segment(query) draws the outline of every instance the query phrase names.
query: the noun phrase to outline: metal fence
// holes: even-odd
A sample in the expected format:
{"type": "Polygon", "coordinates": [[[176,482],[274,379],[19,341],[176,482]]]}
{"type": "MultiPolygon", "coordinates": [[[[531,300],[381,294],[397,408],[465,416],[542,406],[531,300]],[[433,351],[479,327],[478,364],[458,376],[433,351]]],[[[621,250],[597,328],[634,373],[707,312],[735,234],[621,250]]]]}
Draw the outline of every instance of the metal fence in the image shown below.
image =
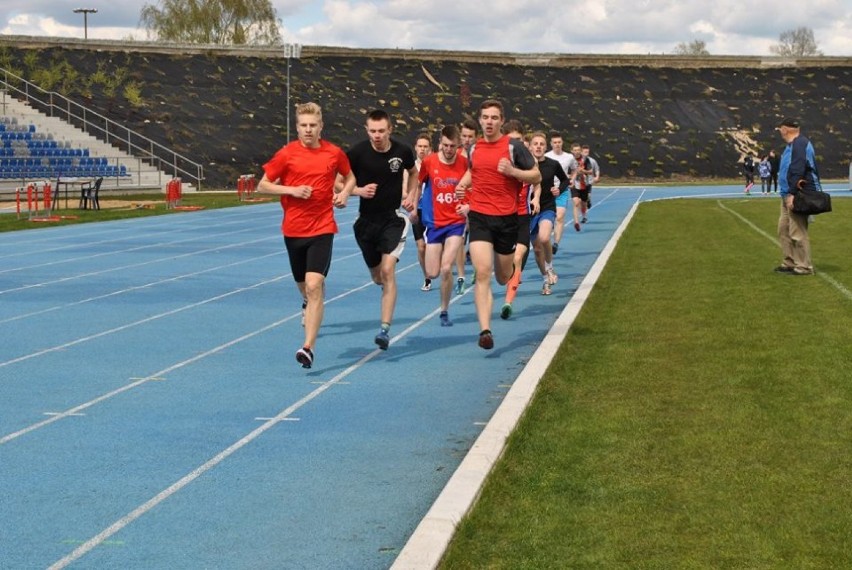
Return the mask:
{"type": "Polygon", "coordinates": [[[131,155],[140,161],[150,165],[157,170],[165,172],[193,184],[200,190],[204,177],[203,166],[151,139],[134,131],[55,92],[47,91],[0,67],[0,88],[5,90],[0,101],[0,110],[6,115],[6,92],[25,102],[33,108],[49,116],[59,118],[93,136],[131,155]]]}

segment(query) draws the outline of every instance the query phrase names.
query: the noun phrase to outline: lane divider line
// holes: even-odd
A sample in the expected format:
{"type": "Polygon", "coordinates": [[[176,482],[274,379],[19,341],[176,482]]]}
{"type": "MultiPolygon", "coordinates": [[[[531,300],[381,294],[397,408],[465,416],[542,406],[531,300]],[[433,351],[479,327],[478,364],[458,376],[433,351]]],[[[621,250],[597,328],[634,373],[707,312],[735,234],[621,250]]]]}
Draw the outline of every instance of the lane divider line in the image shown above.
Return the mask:
{"type": "MultiPolygon", "coordinates": [[[[371,360],[384,353],[381,349],[376,348],[330,379],[318,386],[312,391],[274,416],[258,427],[153,497],[113,523],[97,534],[83,543],[66,556],[52,564],[48,570],[59,570],[65,568],[105,542],[126,527],[221,463],[226,459],[279,423],[288,420],[292,414],[337,384],[371,360]]],[[[393,337],[389,343],[394,344],[424,324],[434,319],[441,312],[438,307],[393,337]]],[[[415,263],[397,271],[404,271],[420,264],[415,263]]],[[[450,302],[455,303],[465,294],[453,297],[450,302]]],[[[372,286],[372,281],[358,288],[360,289],[372,286]]]]}
{"type": "MultiPolygon", "coordinates": [[[[301,316],[301,312],[297,312],[279,320],[206,351],[156,372],[149,376],[138,378],[131,378],[131,383],[104,394],[94,399],[71,408],[55,416],[0,437],[0,446],[31,432],[35,431],[84,410],[150,382],[162,380],[165,375],[227,349],[271,330],[289,321],[301,316]]],[[[357,287],[343,292],[327,300],[326,304],[339,300],[364,289],[375,286],[371,280],[357,287]]],[[[398,273],[419,265],[415,263],[404,268],[398,269],[398,273]]],[[[358,252],[342,258],[362,255],[358,252]]],[[[435,316],[440,310],[436,309],[429,316],[435,316]]],[[[462,297],[458,296],[451,300],[451,304],[462,297]]],[[[380,352],[377,348],[375,352],[380,352]]]]}

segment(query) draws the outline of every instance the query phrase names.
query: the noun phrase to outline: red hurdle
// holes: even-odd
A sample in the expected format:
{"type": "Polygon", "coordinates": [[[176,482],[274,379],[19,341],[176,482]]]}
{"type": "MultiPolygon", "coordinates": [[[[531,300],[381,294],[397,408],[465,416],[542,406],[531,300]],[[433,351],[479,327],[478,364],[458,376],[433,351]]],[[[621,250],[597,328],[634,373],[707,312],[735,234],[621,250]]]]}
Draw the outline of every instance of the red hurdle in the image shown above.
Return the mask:
{"type": "Polygon", "coordinates": [[[16,197],[16,209],[17,219],[20,220],[22,212],[22,199],[21,194],[25,190],[26,194],[27,220],[34,222],[49,222],[60,221],[64,217],[52,215],[53,203],[53,195],[51,186],[49,182],[45,181],[43,182],[35,182],[29,183],[25,189],[19,187],[15,189],[16,197]]]}
{"type": "Polygon", "coordinates": [[[166,184],[166,195],[167,209],[173,209],[179,206],[182,198],[182,183],[180,177],[175,177],[166,184]]]}

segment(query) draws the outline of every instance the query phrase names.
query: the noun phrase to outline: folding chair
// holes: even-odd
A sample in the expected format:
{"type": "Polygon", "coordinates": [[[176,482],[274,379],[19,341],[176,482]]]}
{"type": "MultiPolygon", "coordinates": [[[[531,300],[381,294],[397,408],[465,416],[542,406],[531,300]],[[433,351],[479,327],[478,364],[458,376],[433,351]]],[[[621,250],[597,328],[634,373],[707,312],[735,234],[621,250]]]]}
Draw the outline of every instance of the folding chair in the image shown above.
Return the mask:
{"type": "Polygon", "coordinates": [[[87,209],[90,205],[90,208],[100,210],[99,201],[99,190],[103,181],[103,177],[99,177],[93,182],[88,182],[81,185],[80,209],[87,209]]]}

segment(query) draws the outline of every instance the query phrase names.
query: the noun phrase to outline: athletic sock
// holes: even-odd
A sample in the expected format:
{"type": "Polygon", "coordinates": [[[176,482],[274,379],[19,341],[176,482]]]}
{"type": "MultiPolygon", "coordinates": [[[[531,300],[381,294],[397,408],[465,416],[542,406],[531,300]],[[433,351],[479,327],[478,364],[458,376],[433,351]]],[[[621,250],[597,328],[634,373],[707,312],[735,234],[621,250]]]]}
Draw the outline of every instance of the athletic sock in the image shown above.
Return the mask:
{"type": "Polygon", "coordinates": [[[513,266],[514,270],[511,279],[507,282],[506,301],[507,304],[511,304],[514,300],[516,296],[520,281],[521,273],[520,268],[513,266]]]}

